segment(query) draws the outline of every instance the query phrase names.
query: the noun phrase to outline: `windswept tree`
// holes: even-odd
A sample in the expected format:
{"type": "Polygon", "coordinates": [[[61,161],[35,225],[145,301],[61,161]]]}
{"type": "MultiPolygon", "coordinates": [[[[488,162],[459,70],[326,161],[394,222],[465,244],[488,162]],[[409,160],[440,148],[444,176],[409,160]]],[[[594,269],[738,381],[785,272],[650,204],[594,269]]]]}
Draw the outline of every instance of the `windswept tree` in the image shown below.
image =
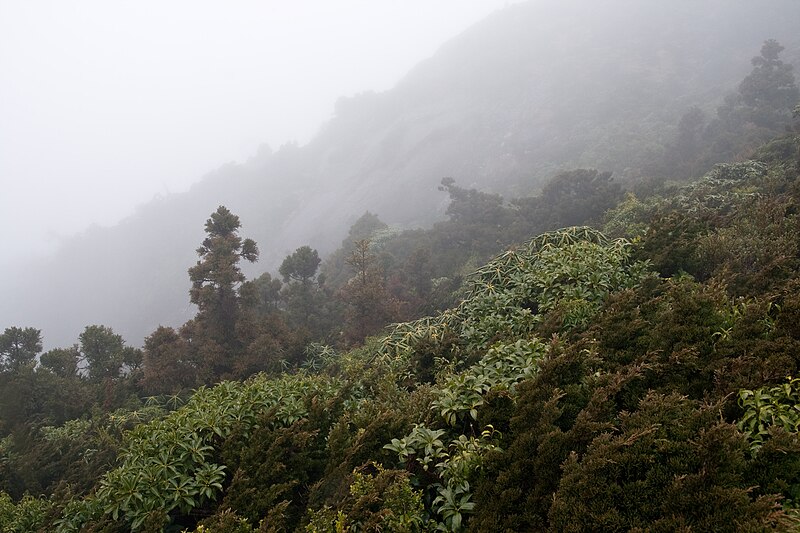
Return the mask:
{"type": "Polygon", "coordinates": [[[252,262],[256,261],[259,253],[256,243],[250,239],[242,239],[237,232],[241,226],[238,216],[234,215],[225,206],[220,206],[206,222],[205,229],[207,236],[197,251],[200,257],[196,265],[189,269],[189,275],[192,285],[190,292],[190,300],[200,308],[197,318],[198,325],[205,330],[205,334],[223,347],[231,347],[235,339],[235,327],[239,310],[239,300],[238,289],[246,279],[239,267],[239,261],[243,259],[252,262]]]}

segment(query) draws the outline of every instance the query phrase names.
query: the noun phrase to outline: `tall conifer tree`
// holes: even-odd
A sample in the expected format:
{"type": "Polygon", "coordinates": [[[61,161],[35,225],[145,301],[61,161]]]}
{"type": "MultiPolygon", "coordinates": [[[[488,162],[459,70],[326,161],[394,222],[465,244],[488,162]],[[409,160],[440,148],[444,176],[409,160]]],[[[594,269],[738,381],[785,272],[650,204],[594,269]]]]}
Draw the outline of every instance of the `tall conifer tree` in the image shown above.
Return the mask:
{"type": "Polygon", "coordinates": [[[190,293],[191,302],[197,305],[199,309],[197,320],[204,329],[209,337],[224,347],[231,347],[235,339],[235,327],[239,310],[239,301],[238,288],[246,280],[239,267],[239,260],[244,259],[251,262],[256,261],[259,253],[256,243],[251,239],[241,239],[237,233],[241,225],[238,216],[234,215],[225,206],[220,206],[206,222],[205,229],[207,236],[197,251],[201,259],[188,271],[192,286],[190,293]]]}

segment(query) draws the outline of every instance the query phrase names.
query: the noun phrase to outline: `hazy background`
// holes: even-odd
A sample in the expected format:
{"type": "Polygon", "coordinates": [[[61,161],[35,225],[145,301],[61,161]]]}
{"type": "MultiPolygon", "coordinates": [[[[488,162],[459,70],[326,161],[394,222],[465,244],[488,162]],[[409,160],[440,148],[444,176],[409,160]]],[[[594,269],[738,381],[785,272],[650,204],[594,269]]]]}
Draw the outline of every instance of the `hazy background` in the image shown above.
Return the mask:
{"type": "MultiPolygon", "coordinates": [[[[609,171],[623,185],[661,175],[682,116],[695,106],[705,115],[703,129],[714,130],[718,107],[749,71],[765,39],[775,38],[785,46],[782,58],[800,68],[800,1],[678,0],[651,3],[640,0],[423,1],[253,2],[0,2],[0,325],[41,328],[46,348],[71,345],[88,324],[108,325],[136,346],[159,325],[179,326],[194,316],[186,270],[196,262],[205,219],[222,203],[241,218],[243,236],[255,239],[261,250],[259,262],[243,270],[248,277],[275,271],[285,257],[302,244],[316,248],[323,257],[337,249],[351,226],[367,209],[397,230],[430,226],[446,217],[447,195],[436,188],[443,176],[452,176],[459,185],[502,194],[506,199],[534,195],[555,173],[580,167],[609,171]]],[[[713,163],[747,155],[724,152],[725,144],[711,146],[697,175],[713,163]]]]}
{"type": "Polygon", "coordinates": [[[31,255],[52,251],[64,238],[93,224],[112,225],[155,196],[178,192],[227,161],[242,161],[255,154],[262,142],[276,148],[291,140],[304,145],[332,113],[335,99],[364,91],[389,89],[416,63],[432,54],[441,43],[505,4],[508,0],[372,0],[234,1],[59,1],[1,0],[0,5],[0,251],[0,267],[31,255]]]}

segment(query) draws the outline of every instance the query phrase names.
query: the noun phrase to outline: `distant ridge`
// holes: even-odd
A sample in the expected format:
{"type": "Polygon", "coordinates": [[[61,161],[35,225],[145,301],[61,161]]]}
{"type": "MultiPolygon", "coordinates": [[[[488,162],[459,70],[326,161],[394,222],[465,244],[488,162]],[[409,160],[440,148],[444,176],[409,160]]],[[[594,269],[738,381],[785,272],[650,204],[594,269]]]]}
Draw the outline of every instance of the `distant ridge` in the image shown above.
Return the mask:
{"type": "Polygon", "coordinates": [[[355,219],[368,209],[389,223],[409,226],[429,224],[442,214],[444,197],[436,188],[441,177],[453,176],[459,183],[509,194],[529,194],[560,168],[594,167],[613,171],[619,180],[636,179],[660,155],[682,113],[694,104],[711,112],[750,68],[749,61],[765,39],[776,38],[786,47],[785,60],[800,59],[799,1],[779,0],[768,3],[729,0],[654,2],[620,0],[582,7],[570,2],[543,1],[512,5],[499,11],[445,44],[436,54],[413,69],[392,90],[340,99],[333,117],[306,146],[287,145],[273,153],[264,150],[242,165],[226,165],[207,175],[187,193],[168,195],[145,205],[112,229],[94,228],[73,239],[48,260],[4,276],[1,288],[0,326],[31,326],[42,329],[47,347],[71,345],[85,325],[108,324],[135,346],[159,324],[178,325],[194,315],[188,303],[188,268],[194,264],[206,217],[219,205],[226,205],[242,219],[242,235],[256,239],[262,251],[260,263],[250,273],[274,269],[288,252],[306,243],[326,253],[334,249],[355,219]]]}

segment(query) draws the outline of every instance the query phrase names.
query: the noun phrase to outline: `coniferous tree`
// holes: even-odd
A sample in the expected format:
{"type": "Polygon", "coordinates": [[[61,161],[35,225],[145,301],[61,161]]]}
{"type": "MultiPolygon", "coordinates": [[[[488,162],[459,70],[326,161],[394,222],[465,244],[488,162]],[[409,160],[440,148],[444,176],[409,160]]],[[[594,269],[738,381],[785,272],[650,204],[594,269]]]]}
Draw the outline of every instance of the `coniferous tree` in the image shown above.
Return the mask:
{"type": "Polygon", "coordinates": [[[244,259],[251,262],[256,262],[259,252],[256,244],[253,240],[239,238],[238,231],[241,225],[238,216],[234,215],[225,206],[220,206],[206,222],[205,229],[207,236],[197,251],[201,259],[188,271],[192,286],[190,293],[191,302],[197,305],[199,309],[197,320],[208,336],[223,347],[231,347],[235,338],[235,327],[238,314],[239,298],[237,289],[246,280],[239,267],[239,260],[244,259]]]}
{"type": "Polygon", "coordinates": [[[321,261],[318,254],[317,250],[313,249],[308,246],[302,246],[293,253],[285,258],[279,269],[279,271],[283,277],[285,282],[292,280],[297,281],[305,285],[315,276],[318,268],[321,261]]]}
{"type": "Polygon", "coordinates": [[[195,386],[195,377],[196,369],[191,357],[190,347],[185,338],[181,337],[174,329],[161,326],[145,339],[144,350],[144,368],[141,382],[141,386],[147,394],[154,395],[172,393],[195,386]]]}
{"type": "Polygon", "coordinates": [[[59,377],[68,378],[76,376],[81,355],[77,345],[67,348],[56,348],[48,351],[41,355],[40,362],[42,367],[46,368],[59,377]]]}
{"type": "Polygon", "coordinates": [[[307,246],[303,246],[285,258],[279,269],[279,271],[287,285],[284,286],[284,295],[286,302],[286,307],[289,317],[296,323],[305,328],[309,328],[318,293],[313,281],[321,261],[317,251],[307,246]]]}
{"type": "Polygon", "coordinates": [[[41,331],[37,329],[29,327],[25,328],[13,327],[5,328],[4,334],[0,335],[0,370],[5,370],[14,371],[29,365],[34,364],[36,355],[42,351],[41,331]]]}
{"type": "Polygon", "coordinates": [[[99,325],[86,326],[83,333],[79,335],[80,351],[84,361],[88,366],[89,377],[93,380],[100,381],[119,378],[125,373],[138,368],[141,362],[141,352],[133,347],[126,346],[122,336],[115,333],[110,327],[99,325]]]}
{"type": "Polygon", "coordinates": [[[281,300],[281,291],[283,284],[280,279],[272,277],[271,273],[264,273],[254,279],[243,283],[239,290],[240,302],[243,306],[247,307],[257,314],[264,315],[276,312],[279,308],[281,300]]]}
{"type": "Polygon", "coordinates": [[[737,138],[742,136],[747,137],[744,127],[748,125],[765,130],[757,139],[759,144],[789,124],[793,107],[800,99],[800,92],[796,84],[792,66],[779,59],[779,54],[784,48],[776,41],[771,39],[764,42],[759,55],[752,59],[753,70],[739,84],[737,93],[728,95],[723,105],[718,108],[719,124],[713,125],[711,133],[720,138],[715,140],[716,144],[725,143],[730,144],[743,143],[737,138]]]}
{"type": "Polygon", "coordinates": [[[329,287],[341,288],[350,278],[351,271],[347,263],[349,255],[356,241],[373,238],[378,233],[388,229],[388,225],[382,221],[376,214],[367,211],[356,220],[349,229],[347,237],[341,241],[339,249],[329,255],[321,266],[320,276],[329,287]]]}
{"type": "Polygon", "coordinates": [[[752,59],[753,69],[751,73],[743,79],[739,86],[739,92],[742,102],[747,108],[749,120],[759,126],[778,130],[790,119],[792,107],[800,100],[800,92],[795,82],[792,65],[784,63],[778,56],[784,48],[776,41],[771,39],[764,42],[759,55],[752,59]]]}
{"type": "Polygon", "coordinates": [[[375,334],[384,326],[395,319],[396,314],[395,309],[396,303],[387,292],[382,272],[375,263],[375,256],[370,250],[370,242],[367,238],[355,242],[354,247],[346,263],[353,269],[355,274],[342,290],[342,299],[347,303],[348,307],[345,318],[345,336],[348,343],[356,343],[362,341],[365,337],[375,334]]]}
{"type": "Polygon", "coordinates": [[[79,335],[79,348],[83,362],[87,365],[88,375],[91,382],[101,385],[101,401],[104,409],[109,410],[119,405],[126,393],[125,379],[140,368],[142,360],[141,350],[126,345],[122,337],[114,332],[110,327],[99,325],[92,325],[85,328],[84,332],[79,335]]]}

